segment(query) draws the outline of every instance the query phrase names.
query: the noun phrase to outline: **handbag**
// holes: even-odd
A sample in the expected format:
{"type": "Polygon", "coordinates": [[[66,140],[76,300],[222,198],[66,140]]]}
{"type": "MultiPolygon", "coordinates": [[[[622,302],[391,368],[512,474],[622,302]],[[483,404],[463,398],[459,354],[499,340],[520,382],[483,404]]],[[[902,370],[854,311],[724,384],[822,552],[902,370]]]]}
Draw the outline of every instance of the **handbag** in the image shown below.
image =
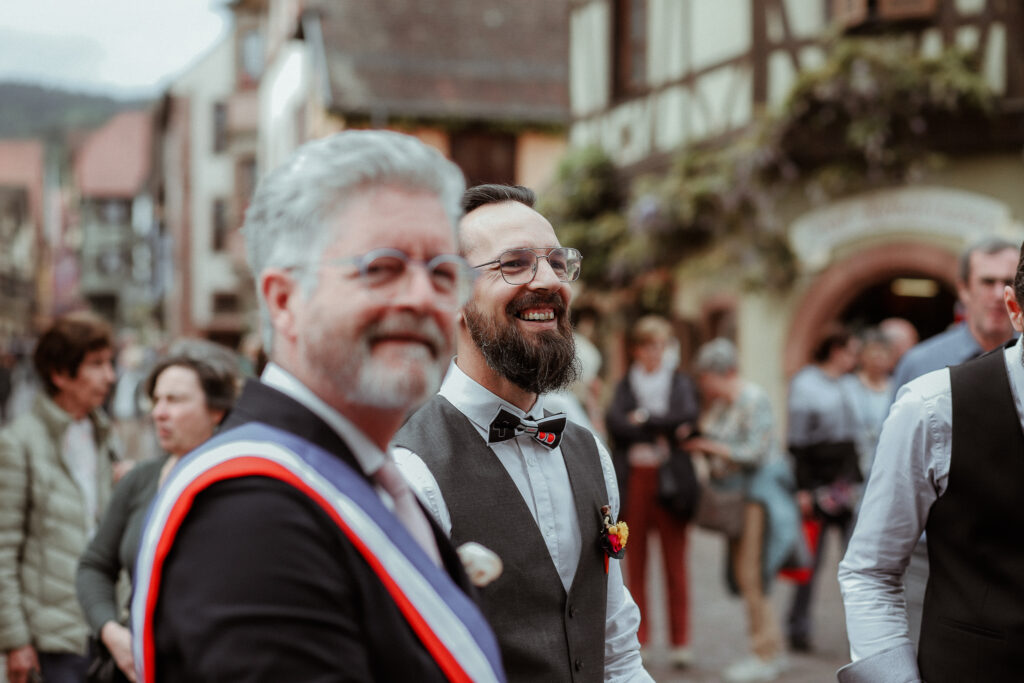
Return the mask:
{"type": "Polygon", "coordinates": [[[680,521],[688,521],[693,518],[700,495],[700,489],[691,456],[686,452],[673,449],[669,453],[667,460],[658,469],[658,503],[680,521]]]}
{"type": "Polygon", "coordinates": [[[822,525],[822,521],[811,518],[806,518],[801,521],[801,537],[797,548],[795,548],[789,561],[779,572],[780,576],[788,579],[799,585],[805,585],[810,582],[813,572],[813,557],[817,551],[822,525]]]}
{"type": "Polygon", "coordinates": [[[99,638],[91,638],[91,646],[92,658],[86,673],[86,683],[128,683],[128,679],[117,665],[112,655],[99,638]]]}
{"type": "Polygon", "coordinates": [[[736,539],[741,536],[744,524],[744,512],[745,496],[742,490],[721,490],[709,484],[704,484],[701,488],[695,519],[697,525],[705,529],[721,533],[730,539],[736,539]]]}

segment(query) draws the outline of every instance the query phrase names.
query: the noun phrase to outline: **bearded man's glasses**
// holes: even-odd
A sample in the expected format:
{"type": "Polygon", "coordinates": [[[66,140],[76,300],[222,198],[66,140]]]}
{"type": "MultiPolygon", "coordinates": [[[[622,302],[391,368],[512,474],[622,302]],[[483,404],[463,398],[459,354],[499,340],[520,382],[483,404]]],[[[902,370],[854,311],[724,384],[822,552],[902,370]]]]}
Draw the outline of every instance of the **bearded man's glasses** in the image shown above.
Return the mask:
{"type": "Polygon", "coordinates": [[[578,279],[581,268],[582,254],[575,248],[558,247],[546,249],[518,248],[506,250],[495,260],[477,265],[472,268],[481,268],[497,264],[504,280],[511,285],[524,285],[532,282],[536,275],[540,259],[547,259],[549,265],[556,276],[562,282],[571,282],[578,279]]]}

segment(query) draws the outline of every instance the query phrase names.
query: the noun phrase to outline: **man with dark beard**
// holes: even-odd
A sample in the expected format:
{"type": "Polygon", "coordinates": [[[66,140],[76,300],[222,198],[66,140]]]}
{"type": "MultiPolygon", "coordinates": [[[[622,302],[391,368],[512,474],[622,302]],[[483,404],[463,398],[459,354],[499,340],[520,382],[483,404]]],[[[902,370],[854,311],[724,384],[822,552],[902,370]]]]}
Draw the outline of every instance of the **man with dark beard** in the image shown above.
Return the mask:
{"type": "Polygon", "coordinates": [[[551,224],[533,208],[533,192],[520,186],[484,185],[469,189],[463,198],[464,216],[460,224],[460,252],[478,272],[471,299],[463,308],[457,331],[457,355],[437,395],[412,417],[391,442],[397,463],[457,547],[474,541],[498,553],[505,571],[482,591],[484,611],[497,635],[510,681],[647,681],[636,636],[640,613],[623,583],[619,564],[602,549],[602,537],[619,512],[618,490],[609,454],[589,431],[543,409],[544,392],[566,387],[576,376],[573,337],[569,321],[570,283],[579,276],[581,256],[577,250],[560,246],[551,224]]]}

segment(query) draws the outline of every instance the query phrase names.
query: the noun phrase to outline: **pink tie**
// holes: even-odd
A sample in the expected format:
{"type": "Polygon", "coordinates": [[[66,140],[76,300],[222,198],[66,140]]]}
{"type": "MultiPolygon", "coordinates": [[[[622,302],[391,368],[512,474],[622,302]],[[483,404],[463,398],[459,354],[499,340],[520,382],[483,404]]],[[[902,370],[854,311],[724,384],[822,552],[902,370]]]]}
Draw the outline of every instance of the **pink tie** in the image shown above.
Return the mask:
{"type": "Polygon", "coordinates": [[[394,513],[412,536],[437,566],[442,566],[440,555],[432,529],[415,495],[405,479],[393,462],[386,461],[373,476],[378,485],[390,494],[395,504],[394,513]]]}

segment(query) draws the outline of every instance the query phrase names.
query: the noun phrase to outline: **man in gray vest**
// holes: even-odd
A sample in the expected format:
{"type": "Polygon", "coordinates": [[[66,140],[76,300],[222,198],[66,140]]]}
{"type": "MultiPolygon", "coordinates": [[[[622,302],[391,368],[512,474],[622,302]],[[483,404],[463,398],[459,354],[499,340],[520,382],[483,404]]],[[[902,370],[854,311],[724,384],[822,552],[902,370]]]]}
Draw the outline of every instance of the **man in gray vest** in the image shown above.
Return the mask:
{"type": "MultiPolygon", "coordinates": [[[[1021,653],[1024,649],[1024,546],[1020,542],[1020,529],[1024,524],[1024,508],[1019,504],[1024,480],[1024,341],[1019,339],[958,366],[932,371],[905,384],[884,424],[857,526],[839,570],[853,663],[838,672],[842,683],[927,681],[956,683],[1019,681],[1021,653]],[[925,593],[917,660],[908,627],[901,577],[922,530],[927,531],[930,572],[925,593]]],[[[1012,286],[1003,286],[1003,300],[1014,330],[1024,329],[1024,258],[1019,258],[1012,286]]]]}
{"type": "Polygon", "coordinates": [[[608,452],[589,431],[545,410],[543,393],[570,385],[576,375],[572,332],[569,321],[570,283],[578,277],[581,257],[577,250],[560,246],[551,224],[533,208],[534,192],[520,186],[484,185],[469,189],[462,200],[465,214],[460,225],[460,251],[478,273],[471,300],[463,307],[457,334],[457,354],[438,394],[408,420],[392,442],[397,463],[457,547],[474,541],[494,551],[503,560],[504,573],[481,591],[484,610],[497,635],[509,681],[647,681],[636,636],[640,613],[623,583],[618,560],[609,558],[602,544],[608,522],[615,522],[619,506],[617,485],[608,452]]]}

